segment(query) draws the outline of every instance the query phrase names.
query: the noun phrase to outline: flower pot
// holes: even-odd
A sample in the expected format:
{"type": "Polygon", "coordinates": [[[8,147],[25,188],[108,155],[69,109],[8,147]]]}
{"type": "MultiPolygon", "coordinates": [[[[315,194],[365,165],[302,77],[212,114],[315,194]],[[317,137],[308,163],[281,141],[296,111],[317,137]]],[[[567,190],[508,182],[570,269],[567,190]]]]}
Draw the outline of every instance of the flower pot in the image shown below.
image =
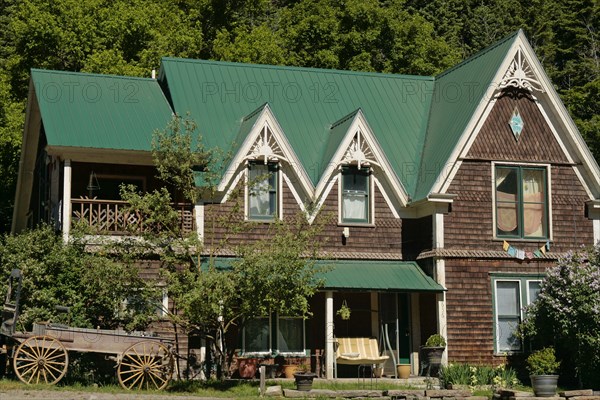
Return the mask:
{"type": "Polygon", "coordinates": [[[297,372],[293,374],[294,379],[295,377],[296,389],[299,391],[309,391],[312,389],[313,381],[317,374],[310,372],[297,372]]]}
{"type": "Polygon", "coordinates": [[[532,387],[536,396],[539,397],[552,397],[556,395],[557,383],[559,376],[557,375],[531,375],[530,378],[532,387]]]}
{"type": "Polygon", "coordinates": [[[254,378],[256,374],[257,368],[257,360],[250,358],[238,358],[238,372],[241,378],[254,378]]]}
{"type": "Polygon", "coordinates": [[[408,379],[410,375],[411,364],[398,364],[396,365],[397,369],[397,374],[399,379],[408,379]]]}
{"type": "Polygon", "coordinates": [[[291,365],[287,364],[289,365],[283,365],[283,371],[285,378],[292,379],[290,378],[294,378],[294,374],[297,372],[298,368],[298,366],[296,365],[291,365]]]}

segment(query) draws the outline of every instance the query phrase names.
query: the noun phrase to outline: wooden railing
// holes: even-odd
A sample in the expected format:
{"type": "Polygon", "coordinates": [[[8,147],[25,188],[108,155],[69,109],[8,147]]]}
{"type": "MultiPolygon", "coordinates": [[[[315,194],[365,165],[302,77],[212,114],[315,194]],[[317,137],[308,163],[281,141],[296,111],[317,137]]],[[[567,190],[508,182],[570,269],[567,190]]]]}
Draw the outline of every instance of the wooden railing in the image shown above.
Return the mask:
{"type": "MultiPolygon", "coordinates": [[[[137,226],[144,230],[143,215],[136,211],[132,212],[128,209],[128,203],[123,201],[91,199],[84,198],[76,199],[71,199],[72,211],[71,224],[78,222],[87,225],[100,234],[110,234],[117,235],[130,234],[132,230],[127,227],[137,226]]],[[[179,214],[180,227],[185,234],[195,230],[194,209],[193,205],[189,203],[174,203],[172,205],[179,214]]]]}

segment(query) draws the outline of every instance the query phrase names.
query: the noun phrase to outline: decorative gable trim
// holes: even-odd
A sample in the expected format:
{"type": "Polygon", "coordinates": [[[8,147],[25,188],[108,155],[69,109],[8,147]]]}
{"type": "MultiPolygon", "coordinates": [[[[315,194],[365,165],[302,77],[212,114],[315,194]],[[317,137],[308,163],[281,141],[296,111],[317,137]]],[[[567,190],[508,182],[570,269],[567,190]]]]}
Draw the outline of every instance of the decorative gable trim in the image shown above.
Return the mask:
{"type": "Polygon", "coordinates": [[[545,92],[545,90],[540,82],[537,78],[525,56],[523,54],[523,50],[519,47],[508,69],[499,84],[497,89],[503,89],[510,86],[528,90],[531,92],[536,91],[545,92]]]}
{"type": "Polygon", "coordinates": [[[383,150],[377,140],[361,109],[359,109],[352,114],[333,124],[332,130],[352,117],[352,121],[323,173],[315,190],[315,197],[320,198],[326,198],[332,186],[331,181],[337,178],[337,172],[342,165],[355,165],[360,168],[365,166],[376,167],[381,170],[391,189],[393,195],[399,204],[390,204],[390,208],[407,205],[408,195],[388,161],[383,150]]]}
{"type": "Polygon", "coordinates": [[[573,121],[538,60],[533,50],[521,30],[499,68],[495,78],[484,94],[480,103],[447,162],[450,168],[444,168],[430,192],[446,193],[454,177],[460,168],[462,159],[466,156],[494,105],[498,96],[504,88],[511,86],[537,92],[535,99],[539,108],[568,159],[574,163],[578,160],[581,165],[574,168],[592,198],[600,198],[600,169],[573,121]]]}
{"type": "Polygon", "coordinates": [[[342,165],[356,165],[359,169],[363,166],[375,165],[380,166],[380,165],[376,160],[371,148],[363,137],[364,135],[360,129],[355,134],[341,161],[337,164],[342,165]]]}
{"type": "Polygon", "coordinates": [[[251,149],[250,153],[244,158],[245,160],[264,161],[265,166],[270,161],[285,161],[289,163],[288,159],[283,152],[274,135],[269,128],[268,124],[265,124],[260,135],[257,138],[251,149]]]}
{"type": "MultiPolygon", "coordinates": [[[[239,182],[241,169],[251,160],[259,160],[265,163],[276,161],[283,163],[282,167],[296,174],[297,181],[308,198],[312,197],[314,190],[307,173],[291,146],[274,114],[267,103],[260,108],[247,116],[242,122],[242,127],[245,122],[254,121],[238,150],[228,167],[218,187],[219,192],[227,191],[222,201],[227,201],[229,195],[239,182]]],[[[294,193],[294,198],[298,201],[302,196],[298,193],[294,193]]],[[[296,187],[290,185],[290,190],[297,191],[296,187]]],[[[304,206],[300,201],[298,205],[304,206]]]]}

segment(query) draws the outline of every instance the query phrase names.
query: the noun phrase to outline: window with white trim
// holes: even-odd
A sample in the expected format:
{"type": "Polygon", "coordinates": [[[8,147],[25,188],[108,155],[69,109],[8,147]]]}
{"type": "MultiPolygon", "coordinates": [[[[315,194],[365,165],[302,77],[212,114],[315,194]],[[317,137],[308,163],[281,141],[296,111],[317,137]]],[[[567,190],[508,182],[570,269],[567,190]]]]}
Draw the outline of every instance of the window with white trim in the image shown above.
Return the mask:
{"type": "Polygon", "coordinates": [[[305,326],[304,319],[300,317],[280,317],[275,314],[269,317],[252,318],[245,323],[242,338],[242,351],[246,354],[270,354],[274,352],[278,354],[297,355],[305,355],[305,326]]]}
{"type": "Polygon", "coordinates": [[[541,167],[532,167],[509,165],[495,165],[495,202],[496,236],[500,238],[514,238],[531,239],[548,238],[548,217],[549,213],[547,187],[547,168],[541,167]]]}
{"type": "Polygon", "coordinates": [[[267,164],[255,162],[248,163],[248,181],[247,204],[247,215],[249,220],[272,220],[278,215],[278,165],[275,163],[267,163],[267,164]]]}
{"type": "Polygon", "coordinates": [[[522,341],[516,335],[517,329],[523,318],[523,308],[536,300],[541,288],[542,276],[499,276],[492,278],[493,289],[495,349],[495,353],[504,353],[521,352],[523,349],[522,341]]]}
{"type": "Polygon", "coordinates": [[[341,215],[340,219],[342,223],[369,223],[371,218],[370,211],[371,207],[370,172],[369,168],[358,168],[355,166],[343,166],[341,174],[341,199],[340,203],[341,215]]]}

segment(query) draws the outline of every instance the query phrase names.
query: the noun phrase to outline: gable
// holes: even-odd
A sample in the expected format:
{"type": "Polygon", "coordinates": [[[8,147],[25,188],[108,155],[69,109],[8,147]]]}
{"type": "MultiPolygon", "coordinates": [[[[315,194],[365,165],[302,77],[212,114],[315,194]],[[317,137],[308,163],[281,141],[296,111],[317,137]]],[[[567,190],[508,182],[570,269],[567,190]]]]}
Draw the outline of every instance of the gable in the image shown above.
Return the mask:
{"type": "MultiPolygon", "coordinates": [[[[485,159],[497,158],[514,162],[527,161],[543,161],[547,163],[567,163],[571,165],[592,199],[600,196],[600,169],[580,134],[522,31],[520,31],[504,44],[504,56],[496,62],[496,72],[489,81],[484,94],[456,142],[451,150],[441,149],[451,156],[446,160],[429,193],[446,193],[465,158],[480,156],[485,159]],[[525,120],[525,125],[517,142],[509,124],[515,108],[510,106],[519,106],[519,113],[525,120]],[[526,94],[527,99],[516,98],[511,101],[506,94],[512,92],[526,94]],[[501,131],[508,140],[499,136],[493,137],[501,131]]],[[[421,194],[426,195],[428,186],[423,186],[421,194]]],[[[468,77],[463,76],[463,83],[468,81],[468,77]]],[[[497,44],[490,49],[498,49],[497,44]]]]}
{"type": "Polygon", "coordinates": [[[530,93],[524,90],[516,89],[504,90],[493,104],[492,109],[472,145],[466,157],[475,159],[521,161],[526,162],[554,162],[567,163],[568,160],[547,122],[539,109],[536,101],[530,93]],[[523,120],[523,128],[517,140],[509,124],[516,109],[523,120]]]}

